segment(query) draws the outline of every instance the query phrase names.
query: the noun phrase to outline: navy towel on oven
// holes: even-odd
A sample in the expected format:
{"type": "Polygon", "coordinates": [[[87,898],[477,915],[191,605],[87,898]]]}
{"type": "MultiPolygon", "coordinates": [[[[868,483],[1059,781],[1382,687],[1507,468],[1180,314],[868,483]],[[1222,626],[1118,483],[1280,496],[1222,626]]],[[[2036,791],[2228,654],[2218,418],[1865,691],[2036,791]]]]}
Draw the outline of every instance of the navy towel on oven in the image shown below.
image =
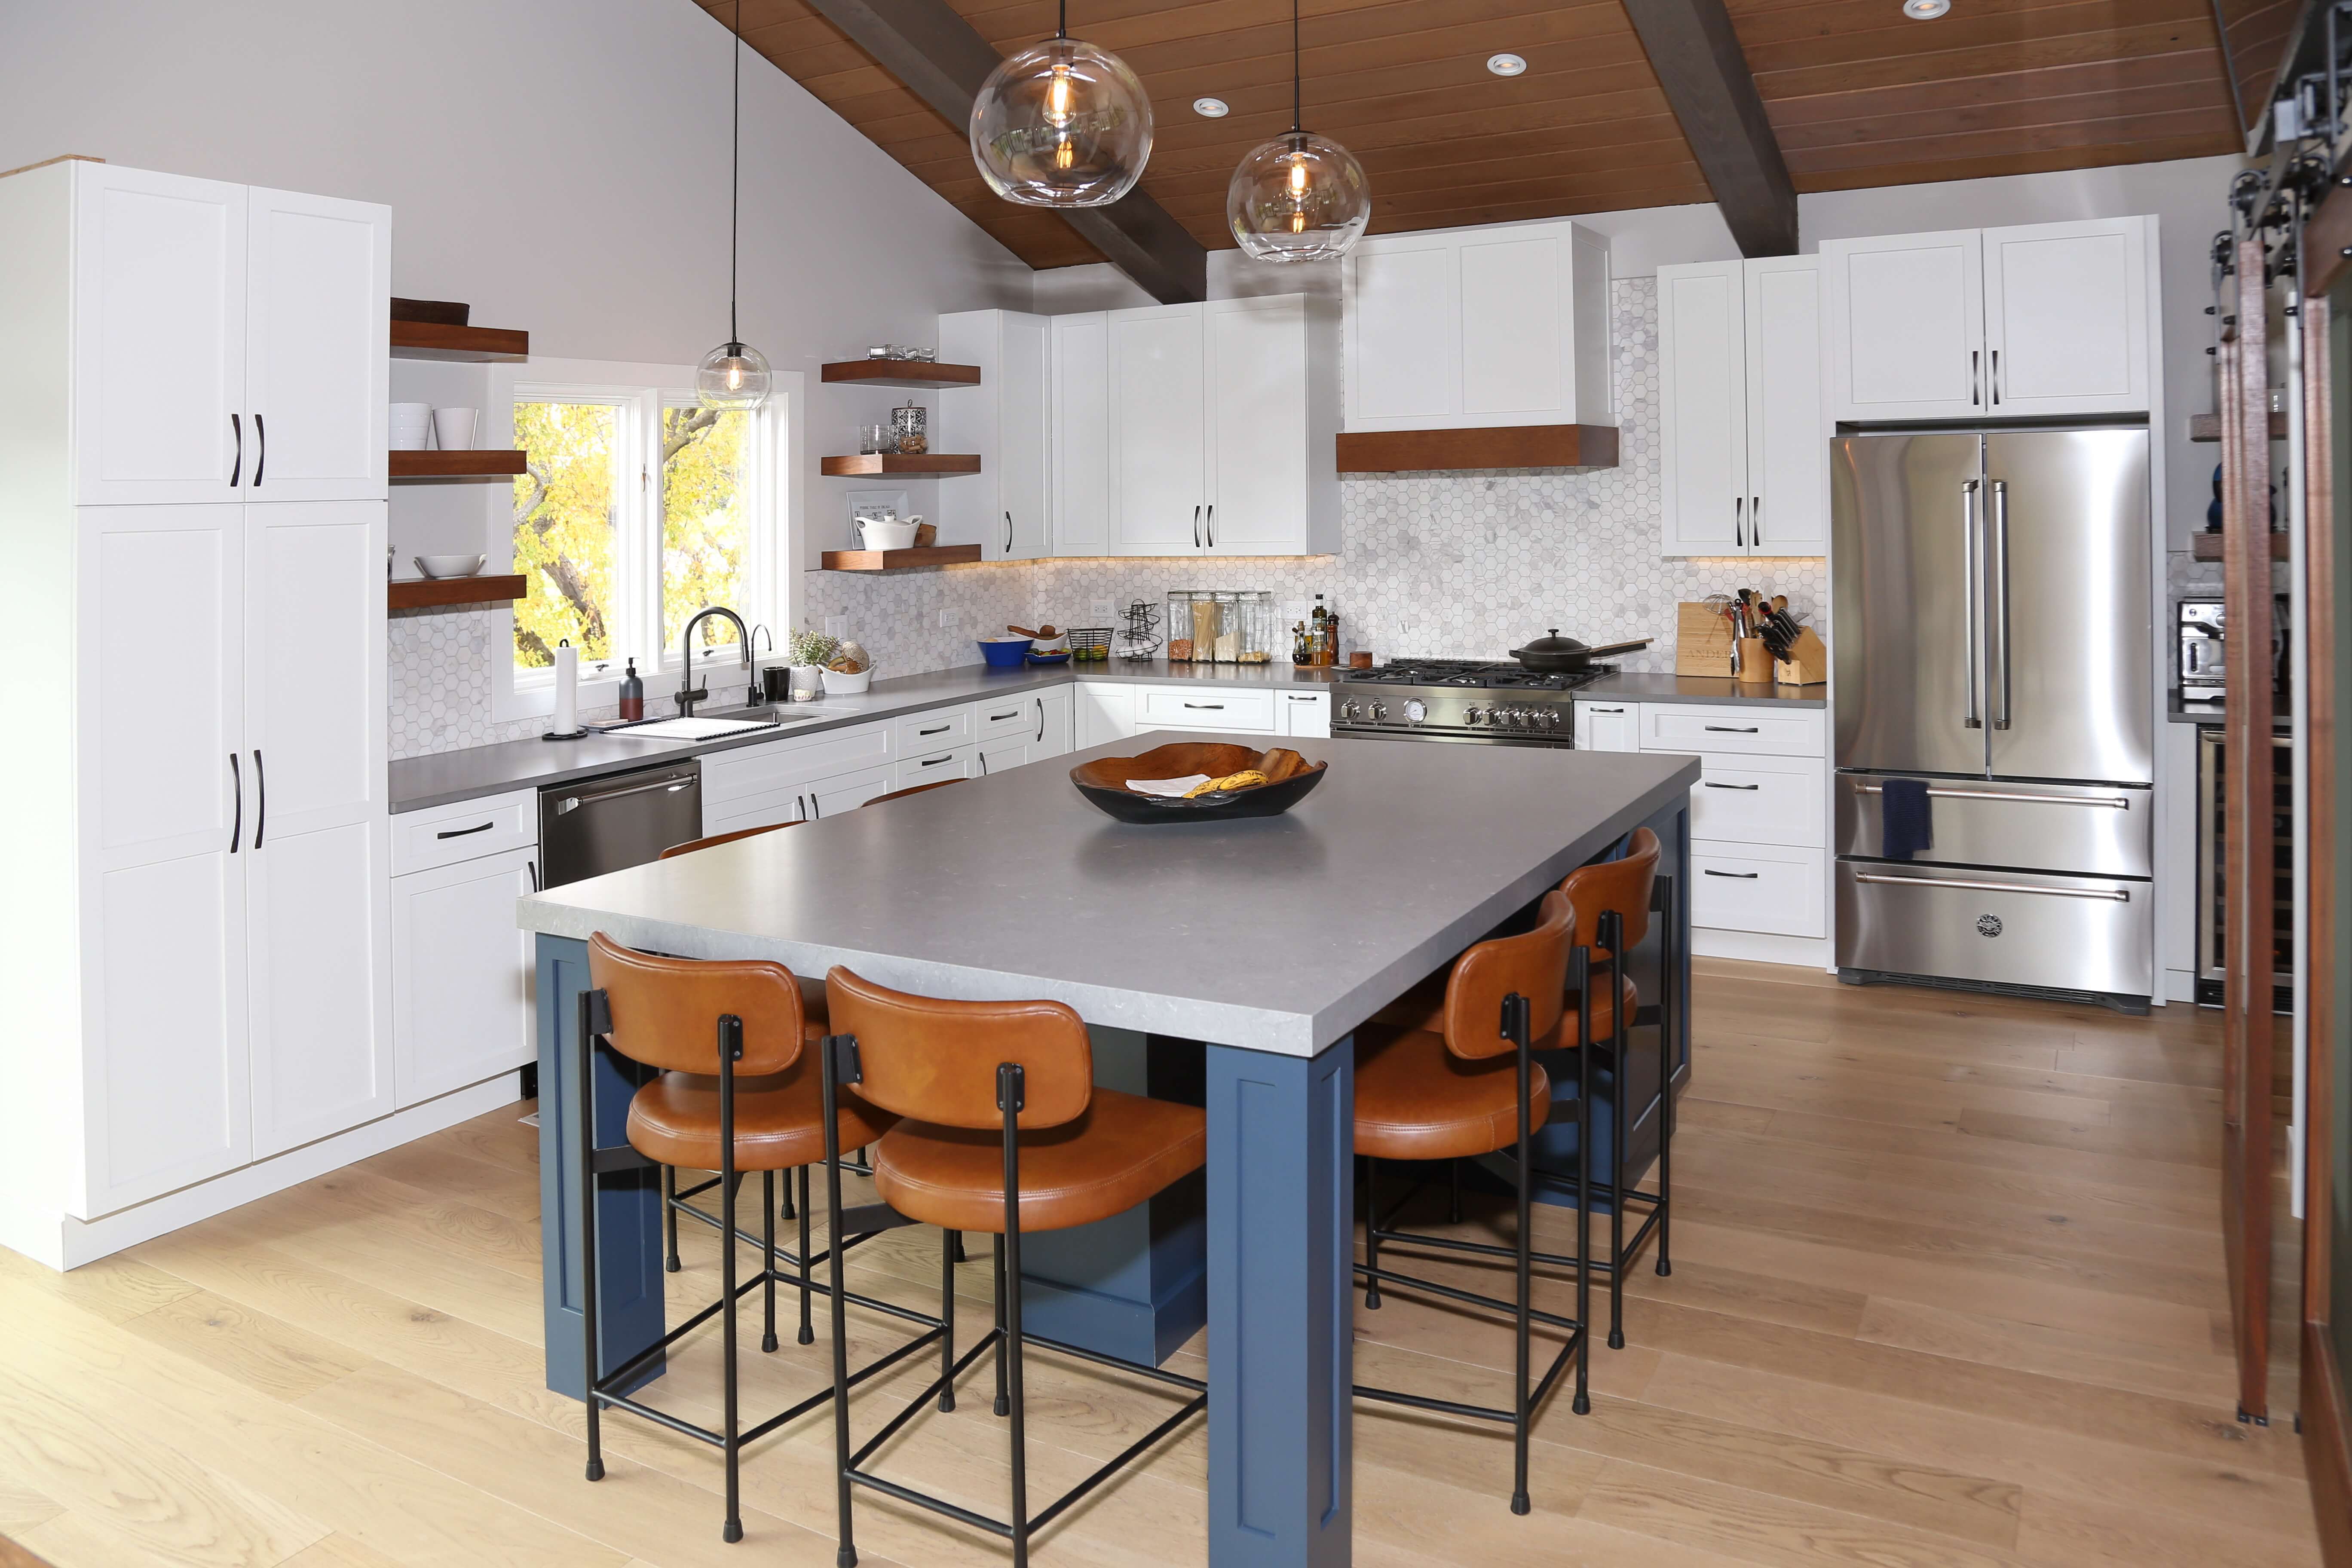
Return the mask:
{"type": "Polygon", "coordinates": [[[1886,778],[1882,784],[1883,857],[1890,859],[1909,860],[1917,853],[1933,847],[1929,783],[1921,779],[1886,778]]]}

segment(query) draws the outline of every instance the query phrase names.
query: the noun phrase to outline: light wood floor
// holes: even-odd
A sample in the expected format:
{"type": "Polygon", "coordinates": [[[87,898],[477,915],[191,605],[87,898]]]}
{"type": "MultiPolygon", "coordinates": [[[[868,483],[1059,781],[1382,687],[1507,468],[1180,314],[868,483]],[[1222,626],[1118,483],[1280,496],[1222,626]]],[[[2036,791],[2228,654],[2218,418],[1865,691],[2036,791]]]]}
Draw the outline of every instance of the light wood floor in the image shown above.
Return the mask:
{"type": "MultiPolygon", "coordinates": [[[[1702,964],[1696,1079],[1682,1115],[1675,1274],[1633,1276],[1626,1350],[1595,1350],[1593,1414],[1578,1419],[1559,1398],[1538,1426],[1531,1518],[1509,1515],[1507,1436],[1373,1408],[1356,1420],[1356,1562],[1383,1568],[1791,1565],[2287,1568],[2318,1562],[2286,1382],[2267,1431],[2235,1422],[2218,1230],[2215,1016],[2173,1006],[2156,1021],[1910,990],[1852,991],[1798,970],[1702,964]]],[[[744,1545],[721,1544],[715,1455],[624,1415],[607,1418],[608,1479],[582,1480],[581,1407],[541,1388],[535,1134],[507,1110],[61,1278],[0,1252],[0,1530],[58,1565],[658,1565],[834,1563],[829,1418],[820,1412],[746,1458],[744,1545]]],[[[1197,1425],[1045,1537],[1044,1563],[1139,1565],[1202,1562],[1204,1438],[1197,1425]]],[[[1502,1403],[1509,1333],[1397,1297],[1358,1320],[1360,1377],[1502,1403]]],[[[1033,1359],[1031,1485],[1046,1496],[1158,1418],[1161,1390],[1033,1359]]],[[[916,1481],[999,1511],[1006,1461],[981,1368],[957,1413],[921,1420],[884,1461],[916,1481]]],[[[858,1517],[866,1563],[995,1564],[1009,1554],[929,1518],[866,1498],[858,1517]]],[[[936,1233],[905,1231],[855,1255],[865,1289],[917,1301],[937,1289],[936,1233]]],[[[746,1343],[746,1411],[771,1410],[824,1378],[826,1342],[763,1356],[746,1343]]],[[[653,1397],[707,1422],[715,1415],[715,1346],[686,1350],[653,1397]]],[[[715,1295],[715,1237],[691,1234],[672,1302],[688,1309],[715,1295]]],[[[984,1321],[986,1263],[962,1271],[963,1321],[984,1321]]],[[[858,1356],[892,1339],[891,1329],[853,1322],[858,1356]]],[[[1564,1245],[1566,1215],[1544,1213],[1546,1241],[1564,1245]]],[[[869,1431],[886,1395],[856,1402],[869,1431]]]]}

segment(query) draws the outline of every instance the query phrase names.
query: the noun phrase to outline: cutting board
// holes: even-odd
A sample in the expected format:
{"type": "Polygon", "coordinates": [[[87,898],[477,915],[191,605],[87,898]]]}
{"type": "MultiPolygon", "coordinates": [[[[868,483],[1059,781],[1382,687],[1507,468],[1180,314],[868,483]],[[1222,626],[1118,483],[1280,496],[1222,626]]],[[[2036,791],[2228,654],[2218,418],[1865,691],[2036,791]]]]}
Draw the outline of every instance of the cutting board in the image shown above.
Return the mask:
{"type": "Polygon", "coordinates": [[[706,741],[779,727],[772,721],[723,720],[688,717],[656,721],[606,732],[619,738],[688,741],[706,741]]]}
{"type": "Polygon", "coordinates": [[[1710,611],[1704,603],[1684,602],[1678,605],[1675,675],[1729,677],[1734,637],[1732,622],[1710,611]]]}

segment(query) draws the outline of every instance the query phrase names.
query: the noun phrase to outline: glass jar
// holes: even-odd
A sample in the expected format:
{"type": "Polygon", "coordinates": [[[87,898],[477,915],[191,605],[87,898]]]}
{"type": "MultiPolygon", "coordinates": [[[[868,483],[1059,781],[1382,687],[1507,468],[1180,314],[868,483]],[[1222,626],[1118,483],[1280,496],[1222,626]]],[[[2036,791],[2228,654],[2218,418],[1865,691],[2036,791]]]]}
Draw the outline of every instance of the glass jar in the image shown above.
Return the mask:
{"type": "Polygon", "coordinates": [[[1281,634],[1275,595],[1269,591],[1256,591],[1245,595],[1244,638],[1240,662],[1253,664],[1270,663],[1281,634]]]}
{"type": "Polygon", "coordinates": [[[1193,605],[1196,594],[1193,590],[1172,590],[1166,595],[1166,655],[1170,663],[1190,663],[1195,658],[1193,605]]]}
{"type": "MultiPolygon", "coordinates": [[[[1214,633],[1212,657],[1216,663],[1240,663],[1244,635],[1244,595],[1229,591],[1218,591],[1212,595],[1214,633]]],[[[1196,602],[1195,610],[1197,641],[1201,607],[1196,602]]]]}
{"type": "Polygon", "coordinates": [[[899,455],[922,455],[928,453],[927,408],[911,403],[893,409],[891,424],[895,448],[899,455]]]}

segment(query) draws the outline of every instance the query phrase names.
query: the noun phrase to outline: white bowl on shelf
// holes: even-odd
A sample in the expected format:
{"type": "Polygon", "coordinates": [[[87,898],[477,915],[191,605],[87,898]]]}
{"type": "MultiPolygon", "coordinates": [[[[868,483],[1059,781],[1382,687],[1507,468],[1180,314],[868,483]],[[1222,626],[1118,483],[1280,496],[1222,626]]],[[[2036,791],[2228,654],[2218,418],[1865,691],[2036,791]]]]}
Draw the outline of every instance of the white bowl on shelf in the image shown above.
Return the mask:
{"type": "Polygon", "coordinates": [[[864,549],[871,551],[887,551],[907,549],[913,546],[919,526],[919,522],[914,521],[864,519],[860,523],[864,549]]]}
{"type": "Polygon", "coordinates": [[[433,427],[432,405],[421,403],[394,403],[389,406],[387,425],[388,447],[390,450],[424,450],[428,448],[433,427]]]}
{"type": "Polygon", "coordinates": [[[473,576],[480,573],[487,562],[487,555],[434,554],[413,557],[414,562],[424,576],[429,579],[460,578],[473,576]]]}

